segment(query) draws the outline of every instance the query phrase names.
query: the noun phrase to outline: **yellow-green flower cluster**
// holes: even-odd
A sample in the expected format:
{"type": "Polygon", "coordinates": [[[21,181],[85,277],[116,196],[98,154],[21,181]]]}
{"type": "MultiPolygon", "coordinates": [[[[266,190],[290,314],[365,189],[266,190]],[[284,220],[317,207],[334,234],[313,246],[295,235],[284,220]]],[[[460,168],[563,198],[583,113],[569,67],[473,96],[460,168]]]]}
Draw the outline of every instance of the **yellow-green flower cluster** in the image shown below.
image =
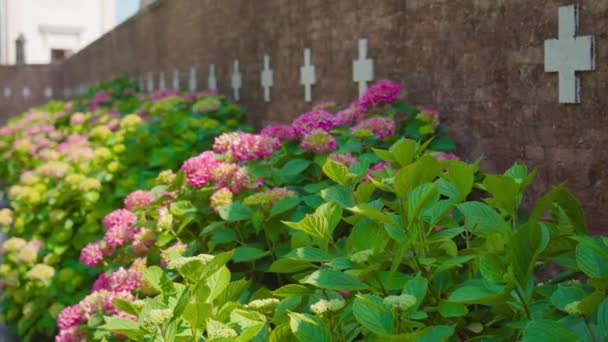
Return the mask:
{"type": "Polygon", "coordinates": [[[398,309],[402,311],[406,311],[415,305],[417,300],[413,295],[407,294],[402,294],[398,296],[394,295],[383,298],[383,303],[395,309],[398,309]]]}
{"type": "Polygon", "coordinates": [[[317,315],[322,315],[328,312],[333,312],[341,310],[345,305],[344,299],[340,298],[336,298],[329,300],[325,299],[321,299],[315,303],[310,306],[310,311],[317,315]]]}

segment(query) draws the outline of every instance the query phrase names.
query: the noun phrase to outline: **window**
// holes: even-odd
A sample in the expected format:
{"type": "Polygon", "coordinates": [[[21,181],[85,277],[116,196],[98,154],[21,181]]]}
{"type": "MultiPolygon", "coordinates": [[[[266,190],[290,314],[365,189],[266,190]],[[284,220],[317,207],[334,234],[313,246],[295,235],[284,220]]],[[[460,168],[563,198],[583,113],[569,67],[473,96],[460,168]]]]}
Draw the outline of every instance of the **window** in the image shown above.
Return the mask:
{"type": "Polygon", "coordinates": [[[71,55],[71,51],[70,50],[62,49],[51,49],[51,62],[58,62],[66,59],[71,55]]]}

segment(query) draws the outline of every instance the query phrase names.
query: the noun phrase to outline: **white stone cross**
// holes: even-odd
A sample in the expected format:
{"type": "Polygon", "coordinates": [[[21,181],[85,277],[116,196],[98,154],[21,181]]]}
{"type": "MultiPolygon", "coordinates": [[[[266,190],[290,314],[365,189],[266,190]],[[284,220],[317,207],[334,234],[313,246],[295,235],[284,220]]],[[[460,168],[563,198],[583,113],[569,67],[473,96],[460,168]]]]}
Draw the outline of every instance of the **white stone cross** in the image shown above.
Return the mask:
{"type": "Polygon", "coordinates": [[[233,89],[234,99],[235,101],[239,101],[240,97],[240,89],[242,86],[242,78],[241,74],[239,70],[239,62],[238,60],[234,60],[233,69],[233,73],[231,79],[231,85],[233,89]]]}
{"type": "Polygon", "coordinates": [[[359,96],[360,98],[367,89],[367,83],[373,80],[374,75],[373,60],[368,58],[367,57],[367,39],[360,39],[358,42],[358,60],[353,61],[353,81],[359,84],[358,85],[359,96]]]}
{"type": "Polygon", "coordinates": [[[7,87],[5,87],[4,90],[4,95],[5,97],[9,97],[12,95],[12,91],[11,88],[7,87]]]}
{"type": "Polygon", "coordinates": [[[44,91],[44,95],[47,99],[52,97],[53,95],[53,91],[51,87],[49,86],[47,86],[44,91]]]}
{"type": "Polygon", "coordinates": [[[579,10],[577,5],[559,7],[559,32],[558,39],[545,40],[545,72],[558,72],[559,76],[559,103],[580,103],[580,79],[578,78],[577,71],[588,71],[595,70],[595,40],[593,36],[587,36],[577,37],[578,26],[579,22],[579,10]]]}
{"type": "Polygon", "coordinates": [[[160,72],[159,76],[158,89],[161,90],[165,90],[166,86],[165,83],[165,79],[164,72],[160,72]]]}
{"type": "Polygon", "coordinates": [[[270,89],[273,85],[273,71],[270,67],[270,57],[266,54],[264,54],[263,69],[261,75],[261,84],[263,88],[264,94],[264,98],[266,102],[270,102],[270,89]]]}
{"type": "Polygon", "coordinates": [[[172,86],[174,90],[179,91],[180,89],[180,73],[178,69],[174,69],[173,75],[172,86]]]}
{"type": "Polygon", "coordinates": [[[312,86],[316,84],[315,66],[311,64],[311,49],[307,48],[304,51],[304,65],[300,67],[300,83],[304,86],[305,94],[304,98],[306,102],[312,102],[312,86]]]}
{"type": "Polygon", "coordinates": [[[191,92],[195,92],[197,88],[197,71],[195,67],[191,67],[190,69],[189,76],[189,89],[191,92]]]}
{"type": "Polygon", "coordinates": [[[209,67],[208,85],[208,89],[213,90],[217,90],[217,82],[215,74],[215,65],[213,64],[212,63],[209,67]]]}
{"type": "Polygon", "coordinates": [[[31,91],[29,87],[27,86],[25,86],[22,90],[22,94],[24,98],[29,98],[31,94],[31,91]]]}
{"type": "Polygon", "coordinates": [[[142,75],[140,75],[138,82],[138,87],[140,92],[144,92],[145,88],[144,90],[144,76],[142,75]]]}
{"type": "Polygon", "coordinates": [[[153,73],[149,73],[148,75],[147,86],[147,91],[150,93],[154,91],[154,82],[153,73]]]}

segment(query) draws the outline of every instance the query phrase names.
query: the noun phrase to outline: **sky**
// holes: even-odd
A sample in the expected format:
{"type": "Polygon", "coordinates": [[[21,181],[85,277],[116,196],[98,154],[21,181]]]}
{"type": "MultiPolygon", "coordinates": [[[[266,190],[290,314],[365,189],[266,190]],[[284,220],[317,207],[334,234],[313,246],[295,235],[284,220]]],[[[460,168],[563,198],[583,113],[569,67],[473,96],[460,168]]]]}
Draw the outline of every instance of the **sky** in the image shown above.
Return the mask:
{"type": "Polygon", "coordinates": [[[117,24],[122,22],[127,19],[131,16],[137,11],[139,6],[140,0],[116,0],[116,16],[117,24]]]}

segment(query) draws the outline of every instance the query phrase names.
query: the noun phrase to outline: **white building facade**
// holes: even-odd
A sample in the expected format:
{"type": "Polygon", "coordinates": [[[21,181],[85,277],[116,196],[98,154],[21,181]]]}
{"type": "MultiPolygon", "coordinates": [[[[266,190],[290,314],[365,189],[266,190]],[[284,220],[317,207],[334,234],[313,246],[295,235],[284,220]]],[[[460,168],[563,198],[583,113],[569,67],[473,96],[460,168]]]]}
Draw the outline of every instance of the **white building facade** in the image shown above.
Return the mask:
{"type": "Polygon", "coordinates": [[[24,49],[25,63],[30,64],[46,64],[64,59],[89,44],[114,27],[116,23],[115,6],[117,0],[0,0],[0,64],[15,64],[17,52],[16,47],[16,41],[21,34],[25,39],[24,49]]]}

